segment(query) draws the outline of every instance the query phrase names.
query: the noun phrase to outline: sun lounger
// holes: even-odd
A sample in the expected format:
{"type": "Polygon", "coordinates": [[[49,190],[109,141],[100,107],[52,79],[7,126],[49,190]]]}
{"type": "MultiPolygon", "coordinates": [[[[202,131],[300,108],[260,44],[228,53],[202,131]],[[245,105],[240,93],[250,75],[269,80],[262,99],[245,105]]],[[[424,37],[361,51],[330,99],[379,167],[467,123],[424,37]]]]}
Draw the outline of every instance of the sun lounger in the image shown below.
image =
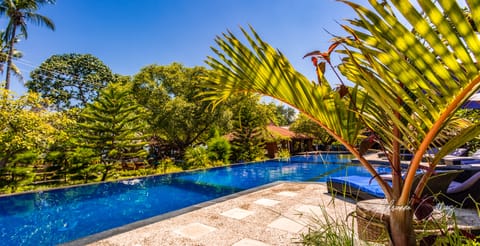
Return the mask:
{"type": "Polygon", "coordinates": [[[445,195],[440,196],[440,200],[448,204],[453,205],[460,206],[466,208],[475,207],[475,203],[480,202],[480,172],[476,172],[471,176],[467,179],[463,181],[452,181],[447,190],[445,195]]]}
{"type": "Polygon", "coordinates": [[[470,156],[464,156],[452,155],[448,155],[442,158],[443,163],[446,165],[461,165],[468,161],[479,161],[480,163],[480,149],[478,150],[470,156]]]}
{"type": "Polygon", "coordinates": [[[353,176],[332,177],[327,180],[327,188],[328,192],[337,195],[342,195],[350,197],[356,200],[363,200],[379,198],[386,198],[383,191],[376,180],[372,179],[372,177],[360,176],[355,176],[351,175],[353,176]]]}
{"type": "MultiPolygon", "coordinates": [[[[358,201],[362,200],[380,198],[385,198],[384,192],[380,187],[377,181],[371,177],[355,176],[346,176],[342,177],[331,177],[326,183],[328,192],[333,194],[347,196],[352,198],[358,201]]],[[[450,171],[439,172],[429,178],[426,186],[422,194],[422,197],[436,195],[441,193],[445,194],[449,185],[462,170],[454,170],[450,171]]],[[[413,187],[419,182],[422,174],[418,174],[415,179],[413,187]]]]}
{"type": "Polygon", "coordinates": [[[461,165],[469,165],[480,164],[480,159],[470,159],[466,160],[461,160],[461,165]]]}

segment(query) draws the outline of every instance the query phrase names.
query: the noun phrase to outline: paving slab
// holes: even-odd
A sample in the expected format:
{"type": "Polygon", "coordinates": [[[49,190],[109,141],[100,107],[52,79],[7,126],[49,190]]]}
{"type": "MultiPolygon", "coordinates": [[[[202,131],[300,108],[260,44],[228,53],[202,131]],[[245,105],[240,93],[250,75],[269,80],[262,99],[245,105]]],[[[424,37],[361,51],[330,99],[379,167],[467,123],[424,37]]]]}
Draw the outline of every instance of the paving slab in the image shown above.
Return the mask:
{"type": "Polygon", "coordinates": [[[268,225],[268,227],[278,229],[289,232],[293,233],[297,233],[301,231],[305,226],[305,225],[293,220],[288,218],[281,217],[279,218],[278,218],[268,225]]]}
{"type": "Polygon", "coordinates": [[[271,199],[264,198],[254,201],[254,203],[260,205],[269,207],[277,205],[280,201],[271,199]]]}
{"type": "Polygon", "coordinates": [[[310,205],[300,204],[295,210],[299,212],[302,215],[315,216],[317,217],[322,215],[323,211],[322,207],[318,205],[310,205]]]}
{"type": "Polygon", "coordinates": [[[239,208],[234,208],[232,209],[231,209],[222,213],[221,214],[221,215],[232,218],[240,220],[250,215],[254,214],[254,212],[252,211],[247,210],[239,208]]]}
{"type": "Polygon", "coordinates": [[[271,246],[268,244],[264,243],[260,241],[255,240],[247,238],[245,238],[232,245],[233,246],[271,246]]]}
{"type": "Polygon", "coordinates": [[[192,239],[197,239],[210,233],[217,230],[216,228],[199,223],[195,222],[196,223],[191,223],[180,228],[174,231],[176,233],[184,237],[186,237],[192,239]]]}
{"type": "Polygon", "coordinates": [[[281,191],[283,192],[278,192],[277,195],[288,197],[293,197],[298,195],[299,194],[295,192],[285,191],[281,191]]]}

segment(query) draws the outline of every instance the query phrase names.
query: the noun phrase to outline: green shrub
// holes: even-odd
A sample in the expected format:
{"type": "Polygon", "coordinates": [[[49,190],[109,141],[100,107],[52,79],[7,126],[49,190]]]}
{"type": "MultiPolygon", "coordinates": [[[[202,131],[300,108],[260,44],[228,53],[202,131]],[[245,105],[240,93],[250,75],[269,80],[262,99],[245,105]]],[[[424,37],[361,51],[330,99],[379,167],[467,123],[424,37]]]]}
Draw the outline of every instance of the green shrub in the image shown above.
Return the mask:
{"type": "Polygon", "coordinates": [[[221,136],[217,136],[217,137],[212,138],[208,141],[207,146],[209,147],[207,147],[209,158],[212,162],[216,162],[220,161],[224,164],[228,164],[231,153],[231,146],[227,139],[226,138],[221,136]]]}
{"type": "Polygon", "coordinates": [[[291,154],[290,156],[290,151],[286,149],[280,149],[277,154],[277,157],[281,159],[286,159],[290,158],[291,154]]]}
{"type": "Polygon", "coordinates": [[[182,167],[182,168],[187,169],[195,169],[202,168],[210,166],[210,161],[208,152],[206,148],[202,146],[198,146],[196,147],[190,147],[186,149],[184,159],[185,163],[182,167]]]}

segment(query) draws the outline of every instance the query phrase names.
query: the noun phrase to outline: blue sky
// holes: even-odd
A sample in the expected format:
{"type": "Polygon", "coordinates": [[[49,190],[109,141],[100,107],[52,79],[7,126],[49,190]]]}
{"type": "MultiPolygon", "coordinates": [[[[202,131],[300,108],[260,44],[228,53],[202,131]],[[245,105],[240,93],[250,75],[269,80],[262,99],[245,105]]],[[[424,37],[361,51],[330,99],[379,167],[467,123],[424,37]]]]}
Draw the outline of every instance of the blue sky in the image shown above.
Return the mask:
{"type": "MultiPolygon", "coordinates": [[[[332,36],[328,33],[343,34],[339,23],[346,24],[345,19],[356,17],[353,11],[345,4],[332,0],[57,0],[56,4],[42,7],[39,13],[47,16],[53,20],[57,29],[53,31],[29,24],[29,37],[18,44],[17,48],[24,53],[24,57],[16,62],[27,81],[31,71],[52,55],[70,53],[91,54],[99,58],[116,73],[124,75],[134,75],[144,66],[152,64],[167,65],[173,62],[179,62],[187,66],[205,66],[204,59],[212,54],[210,47],[215,45],[214,38],[227,30],[239,34],[239,27],[252,25],[265,41],[282,51],[299,71],[313,79],[314,71],[310,61],[301,57],[312,50],[327,50],[332,36]]],[[[12,83],[11,89],[21,95],[27,90],[15,79],[12,83]]],[[[6,24],[6,19],[0,19],[2,29],[6,24]]]]}

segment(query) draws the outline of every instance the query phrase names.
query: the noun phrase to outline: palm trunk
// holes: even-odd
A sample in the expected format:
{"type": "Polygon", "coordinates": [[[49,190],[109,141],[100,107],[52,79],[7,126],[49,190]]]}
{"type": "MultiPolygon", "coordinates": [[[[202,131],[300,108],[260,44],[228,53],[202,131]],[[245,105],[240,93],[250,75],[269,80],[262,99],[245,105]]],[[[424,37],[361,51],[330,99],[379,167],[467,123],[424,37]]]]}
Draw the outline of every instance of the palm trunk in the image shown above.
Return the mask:
{"type": "Polygon", "coordinates": [[[9,46],[9,48],[7,60],[6,76],[5,89],[9,90],[11,77],[11,71],[13,55],[15,38],[16,33],[16,29],[14,27],[13,32],[13,34],[12,34],[9,46]]]}
{"type": "Polygon", "coordinates": [[[389,223],[388,232],[390,236],[390,245],[397,246],[416,246],[416,241],[415,234],[413,224],[413,212],[410,206],[393,206],[390,208],[389,223]]]}

